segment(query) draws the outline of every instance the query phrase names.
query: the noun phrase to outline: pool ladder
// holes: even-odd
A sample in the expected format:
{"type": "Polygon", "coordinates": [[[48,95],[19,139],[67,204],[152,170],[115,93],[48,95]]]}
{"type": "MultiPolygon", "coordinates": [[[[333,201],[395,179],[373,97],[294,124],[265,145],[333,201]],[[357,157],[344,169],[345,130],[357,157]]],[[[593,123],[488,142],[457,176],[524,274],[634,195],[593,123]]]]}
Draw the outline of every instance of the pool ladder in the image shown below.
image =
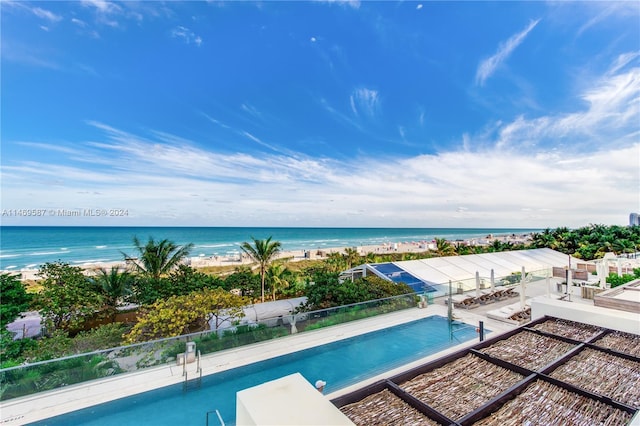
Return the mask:
{"type": "Polygon", "coordinates": [[[187,371],[186,352],[185,355],[185,362],[183,362],[183,375],[184,379],[183,386],[183,391],[187,391],[189,387],[189,382],[194,382],[198,388],[201,386],[202,375],[201,358],[201,353],[198,349],[196,359],[196,366],[195,377],[192,376],[190,380],[189,376],[189,372],[187,371]]]}
{"type": "Polygon", "coordinates": [[[223,420],[219,410],[215,409],[217,410],[212,411],[208,411],[206,414],[206,426],[210,426],[209,417],[210,419],[210,414],[216,413],[220,426],[225,426],[224,420],[223,420]]]}

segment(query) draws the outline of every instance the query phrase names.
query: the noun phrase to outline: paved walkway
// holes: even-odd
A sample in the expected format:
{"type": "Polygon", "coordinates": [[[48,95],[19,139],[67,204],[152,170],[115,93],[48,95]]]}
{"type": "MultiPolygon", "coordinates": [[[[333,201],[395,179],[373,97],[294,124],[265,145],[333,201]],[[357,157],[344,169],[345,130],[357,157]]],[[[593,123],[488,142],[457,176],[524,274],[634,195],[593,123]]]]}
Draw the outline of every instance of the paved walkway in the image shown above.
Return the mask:
{"type": "MultiPolygon", "coordinates": [[[[124,397],[162,387],[181,383],[183,379],[181,366],[172,364],[76,385],[7,401],[1,405],[0,423],[4,425],[19,425],[44,419],[124,397]]],[[[207,375],[319,345],[434,315],[447,316],[447,309],[444,299],[440,298],[426,308],[422,309],[415,308],[289,336],[273,340],[215,353],[202,358],[203,375],[207,375]]],[[[486,337],[492,337],[510,330],[517,326],[487,318],[486,311],[514,303],[515,298],[486,305],[470,310],[454,309],[454,314],[457,319],[476,327],[480,321],[484,321],[485,328],[492,331],[486,337]]],[[[478,340],[473,340],[406,365],[328,395],[330,399],[390,376],[475,344],[478,340]]],[[[546,294],[545,281],[540,281],[527,286],[527,296],[531,297],[546,294]]],[[[195,374],[196,364],[187,364],[189,372],[195,374]]]]}

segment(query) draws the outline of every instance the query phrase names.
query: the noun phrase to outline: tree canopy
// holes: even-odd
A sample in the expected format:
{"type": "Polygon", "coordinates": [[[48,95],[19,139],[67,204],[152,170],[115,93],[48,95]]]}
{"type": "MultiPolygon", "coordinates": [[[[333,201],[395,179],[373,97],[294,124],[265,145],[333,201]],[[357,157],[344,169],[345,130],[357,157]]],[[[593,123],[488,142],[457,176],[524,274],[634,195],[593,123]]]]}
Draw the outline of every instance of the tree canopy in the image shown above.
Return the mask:
{"type": "Polygon", "coordinates": [[[640,251],[640,226],[610,226],[591,224],[591,225],[571,230],[566,227],[559,227],[555,229],[547,228],[541,232],[532,234],[531,246],[537,248],[549,248],[586,260],[602,258],[608,251],[618,255],[640,251]]]}
{"type": "Polygon", "coordinates": [[[74,332],[81,328],[83,323],[97,314],[103,307],[105,299],[101,293],[96,291],[95,287],[83,273],[82,269],[63,262],[45,263],[41,268],[38,275],[43,278],[42,283],[42,290],[36,295],[35,302],[48,326],[58,329],[74,332]]]}
{"type": "Polygon", "coordinates": [[[351,304],[366,301],[413,293],[413,289],[403,283],[394,283],[375,276],[369,276],[353,280],[348,280],[339,281],[339,273],[325,272],[317,272],[311,279],[306,288],[307,301],[305,310],[315,310],[351,304]]]}
{"type": "Polygon", "coordinates": [[[160,299],[142,311],[137,323],[126,337],[127,341],[132,342],[144,341],[167,337],[172,337],[202,331],[209,329],[209,322],[213,321],[216,328],[220,326],[223,321],[232,321],[240,318],[244,315],[242,307],[249,303],[249,299],[234,295],[220,288],[214,289],[205,289],[180,296],[173,296],[167,299],[160,299]]]}
{"type": "Polygon", "coordinates": [[[19,316],[21,312],[27,311],[32,297],[28,294],[23,284],[15,274],[3,273],[0,276],[0,330],[4,330],[7,325],[15,320],[19,316]]]}

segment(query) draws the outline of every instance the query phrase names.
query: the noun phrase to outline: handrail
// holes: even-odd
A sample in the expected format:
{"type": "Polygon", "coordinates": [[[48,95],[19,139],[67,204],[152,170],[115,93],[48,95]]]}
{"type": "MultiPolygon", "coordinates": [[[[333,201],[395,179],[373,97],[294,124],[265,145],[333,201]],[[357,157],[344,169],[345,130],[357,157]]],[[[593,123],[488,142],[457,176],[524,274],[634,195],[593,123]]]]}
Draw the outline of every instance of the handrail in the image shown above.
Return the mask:
{"type": "Polygon", "coordinates": [[[213,411],[208,411],[206,414],[206,425],[209,426],[209,414],[213,413],[215,412],[217,416],[221,426],[225,426],[224,420],[223,420],[221,415],[218,409],[217,409],[213,411]]]}

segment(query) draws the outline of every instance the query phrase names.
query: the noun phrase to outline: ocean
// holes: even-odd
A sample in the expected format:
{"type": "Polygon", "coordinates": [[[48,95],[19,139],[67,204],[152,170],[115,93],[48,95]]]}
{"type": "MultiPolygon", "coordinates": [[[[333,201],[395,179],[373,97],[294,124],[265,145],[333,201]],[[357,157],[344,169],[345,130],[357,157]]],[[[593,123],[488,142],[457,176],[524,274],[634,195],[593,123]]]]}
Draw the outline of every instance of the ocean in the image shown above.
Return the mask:
{"type": "Polygon", "coordinates": [[[179,245],[193,243],[192,256],[221,256],[237,254],[243,242],[251,242],[251,238],[264,239],[269,237],[281,243],[283,250],[309,250],[338,247],[353,247],[410,241],[431,241],[437,237],[452,241],[485,238],[488,234],[499,235],[523,234],[541,231],[537,229],[486,228],[320,228],[248,227],[50,227],[28,226],[0,226],[0,270],[13,271],[36,268],[47,262],[62,261],[74,265],[80,265],[92,263],[122,261],[126,255],[137,256],[132,240],[136,235],[143,245],[151,237],[157,240],[167,239],[179,245]]]}

